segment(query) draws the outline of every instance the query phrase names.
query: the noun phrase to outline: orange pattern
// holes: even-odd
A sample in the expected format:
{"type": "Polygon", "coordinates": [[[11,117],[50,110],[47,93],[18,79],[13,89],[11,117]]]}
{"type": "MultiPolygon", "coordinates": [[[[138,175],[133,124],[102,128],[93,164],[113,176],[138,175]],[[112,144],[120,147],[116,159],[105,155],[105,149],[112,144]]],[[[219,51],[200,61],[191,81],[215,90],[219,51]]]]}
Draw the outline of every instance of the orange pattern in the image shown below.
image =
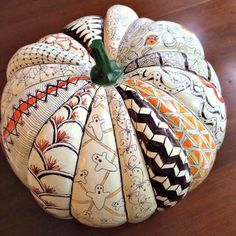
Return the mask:
{"type": "Polygon", "coordinates": [[[202,124],[200,120],[196,117],[187,109],[182,104],[166,93],[152,86],[147,83],[140,80],[134,79],[125,79],[124,83],[140,92],[161,114],[171,128],[174,132],[176,137],[188,153],[188,160],[193,178],[193,182],[191,188],[192,189],[196,187],[206,178],[210,171],[213,165],[215,159],[216,153],[216,145],[212,137],[206,127],[202,124]]]}
{"type": "Polygon", "coordinates": [[[158,44],[158,36],[152,34],[152,35],[147,36],[146,40],[146,44],[150,46],[152,46],[156,44],[157,42],[158,44]]]}

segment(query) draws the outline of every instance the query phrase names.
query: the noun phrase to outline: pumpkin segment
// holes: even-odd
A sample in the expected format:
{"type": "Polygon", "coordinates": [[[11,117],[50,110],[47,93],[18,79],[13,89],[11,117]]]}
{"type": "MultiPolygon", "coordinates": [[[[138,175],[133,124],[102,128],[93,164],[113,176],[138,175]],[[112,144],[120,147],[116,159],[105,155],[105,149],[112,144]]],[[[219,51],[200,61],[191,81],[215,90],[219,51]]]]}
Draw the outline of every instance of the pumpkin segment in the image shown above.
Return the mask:
{"type": "Polygon", "coordinates": [[[99,16],[87,16],[80,18],[70,23],[64,28],[63,32],[76,40],[82,45],[89,51],[90,51],[90,46],[93,40],[97,39],[102,40],[103,36],[103,19],[99,16]]]}
{"type": "Polygon", "coordinates": [[[132,89],[124,85],[120,85],[117,89],[124,100],[140,143],[146,163],[150,178],[155,194],[158,209],[161,210],[165,208],[173,206],[182,198],[187,194],[191,179],[189,172],[189,168],[185,152],[176,140],[172,131],[151,105],[132,89]]]}
{"type": "Polygon", "coordinates": [[[224,138],[226,126],[226,115],[225,104],[223,99],[221,95],[215,87],[209,82],[193,73],[184,71],[180,69],[167,66],[151,66],[147,67],[143,62],[140,68],[130,73],[125,75],[126,78],[130,78],[131,80],[136,78],[140,79],[146,83],[150,84],[159,89],[173,96],[177,100],[186,106],[192,112],[204,123],[216,142],[218,150],[222,143],[224,138]]]}
{"type": "MultiPolygon", "coordinates": [[[[118,92],[115,88],[107,88],[107,92],[109,105],[117,144],[121,169],[123,188],[124,195],[127,212],[128,221],[132,223],[136,223],[145,220],[153,214],[157,207],[157,206],[154,194],[147,170],[144,158],[141,150],[140,145],[127,110],[122,98],[118,92]]],[[[115,205],[118,207],[120,205],[115,205]]]]}
{"type": "Polygon", "coordinates": [[[81,56],[72,52],[67,51],[55,46],[46,44],[44,43],[36,43],[20,48],[16,53],[11,59],[7,70],[7,74],[8,80],[11,80],[12,76],[19,70],[20,70],[25,67],[28,67],[33,65],[48,64],[48,63],[53,64],[64,64],[75,65],[83,67],[88,67],[87,69],[88,71],[90,67],[91,69],[91,64],[81,56]]]}
{"type": "Polygon", "coordinates": [[[91,108],[92,100],[95,94],[97,88],[88,84],[83,88],[76,92],[74,96],[52,115],[50,119],[43,126],[36,138],[31,152],[29,157],[28,168],[28,184],[33,195],[43,209],[57,217],[62,218],[71,218],[70,209],[71,193],[75,172],[75,168],[77,161],[86,120],[91,108]]]}
{"type": "MultiPolygon", "coordinates": [[[[127,41],[121,42],[120,49],[117,56],[119,63],[124,67],[131,62],[136,59],[142,56],[153,53],[158,52],[179,52],[187,54],[192,54],[197,57],[204,58],[204,52],[200,42],[194,34],[183,29],[181,25],[172,22],[164,21],[159,21],[157,22],[149,22],[145,27],[141,27],[137,30],[136,28],[134,33],[131,34],[132,36],[127,39],[127,41]],[[158,39],[155,44],[150,45],[146,43],[148,39],[154,35],[159,38],[158,39]]],[[[135,21],[132,26],[132,23],[126,34],[130,34],[128,31],[133,31],[132,27],[135,27],[135,21]]]]}
{"type": "Polygon", "coordinates": [[[44,43],[55,46],[67,51],[75,53],[77,55],[81,56],[83,59],[84,60],[92,63],[93,65],[93,59],[84,47],[78,42],[69,36],[63,33],[59,33],[55,34],[52,34],[44,37],[39,40],[38,42],[44,43]]]}
{"type": "MultiPolygon", "coordinates": [[[[120,43],[118,53],[116,58],[119,65],[122,65],[122,67],[125,67],[124,63],[123,65],[124,58],[128,57],[127,56],[128,51],[130,50],[128,46],[129,44],[130,38],[136,35],[140,34],[140,32],[145,32],[148,25],[154,21],[151,20],[147,18],[139,18],[136,20],[131,24],[130,24],[125,33],[120,43]]],[[[133,53],[129,53],[129,56],[128,56],[131,61],[135,60],[137,57],[137,55],[135,51],[131,52],[133,53]]]]}
{"type": "Polygon", "coordinates": [[[69,99],[75,93],[81,88],[87,84],[87,77],[62,77],[60,78],[53,79],[49,82],[43,82],[25,90],[19,94],[17,98],[12,101],[5,112],[2,122],[2,141],[10,162],[11,162],[14,167],[16,174],[26,186],[28,185],[26,177],[27,175],[27,166],[29,155],[33,145],[34,140],[42,126],[45,124],[49,117],[69,99]],[[50,109],[48,109],[48,104],[50,104],[50,109]]]}
{"type": "Polygon", "coordinates": [[[188,154],[188,160],[190,167],[191,173],[193,177],[193,182],[191,188],[192,189],[196,187],[203,182],[209,173],[212,167],[215,160],[216,153],[215,149],[216,147],[215,142],[210,133],[204,125],[187,109],[180,103],[165,92],[160,90],[149,84],[140,80],[134,79],[126,79],[125,82],[128,85],[141,92],[142,96],[146,98],[157,110],[162,116],[174,132],[176,137],[179,141],[183,148],[184,147],[188,154]]]}
{"type": "Polygon", "coordinates": [[[117,55],[121,41],[122,41],[127,29],[134,21],[138,19],[137,15],[133,10],[128,7],[120,5],[115,5],[111,7],[110,7],[107,12],[105,17],[104,24],[104,43],[108,57],[113,60],[117,59],[117,55]]]}
{"type": "Polygon", "coordinates": [[[219,83],[219,81],[215,72],[210,63],[203,59],[192,54],[187,54],[179,52],[168,52],[162,51],[164,52],[159,52],[148,54],[139,58],[136,59],[127,65],[124,69],[124,73],[127,74],[127,73],[135,71],[136,69],[148,67],[157,66],[166,66],[181,69],[187,71],[192,72],[200,77],[203,77],[206,81],[210,82],[216,87],[219,92],[221,92],[221,87],[219,83]]]}
{"type": "Polygon", "coordinates": [[[95,95],[89,116],[85,127],[79,154],[78,164],[76,170],[75,180],[73,184],[72,199],[72,214],[76,219],[85,224],[98,227],[105,227],[121,225],[127,221],[123,191],[124,186],[122,185],[121,178],[121,173],[116,142],[106,94],[104,87],[99,87],[95,95]],[[81,178],[82,171],[87,173],[86,177],[81,178]]]}
{"type": "MultiPolygon", "coordinates": [[[[68,75],[75,76],[83,74],[84,75],[89,75],[91,68],[94,64],[94,61],[82,45],[72,38],[62,33],[57,34],[49,35],[42,38],[37,42],[46,44],[43,50],[43,52],[38,51],[40,54],[40,59],[38,55],[39,54],[33,55],[34,51],[30,51],[30,56],[31,57],[27,58],[26,47],[21,48],[15,55],[17,64],[21,59],[27,63],[25,69],[21,63],[20,69],[12,76],[7,76],[8,82],[5,87],[2,96],[1,106],[2,116],[6,108],[14,97],[16,97],[24,90],[38,83],[45,81],[49,81],[54,78],[63,76],[68,75]],[[61,54],[61,50],[74,53],[73,57],[74,56],[78,62],[85,62],[83,66],[78,66],[77,63],[73,66],[70,61],[69,61],[64,58],[65,62],[64,64],[61,59],[59,62],[55,56],[58,54],[49,54],[45,53],[46,49],[45,48],[48,48],[48,51],[55,51],[55,46],[61,54]]],[[[13,66],[15,66],[13,58],[9,63],[8,71],[13,66]]]]}
{"type": "Polygon", "coordinates": [[[76,76],[80,74],[89,75],[88,71],[83,67],[79,67],[74,65],[58,64],[43,64],[41,65],[33,65],[29,67],[24,68],[16,72],[11,80],[7,84],[4,89],[1,102],[1,106],[2,116],[3,116],[6,109],[12,101],[17,98],[19,94],[28,88],[40,83],[45,82],[50,82],[50,80],[66,76],[66,77],[71,76],[71,77],[76,76]]]}

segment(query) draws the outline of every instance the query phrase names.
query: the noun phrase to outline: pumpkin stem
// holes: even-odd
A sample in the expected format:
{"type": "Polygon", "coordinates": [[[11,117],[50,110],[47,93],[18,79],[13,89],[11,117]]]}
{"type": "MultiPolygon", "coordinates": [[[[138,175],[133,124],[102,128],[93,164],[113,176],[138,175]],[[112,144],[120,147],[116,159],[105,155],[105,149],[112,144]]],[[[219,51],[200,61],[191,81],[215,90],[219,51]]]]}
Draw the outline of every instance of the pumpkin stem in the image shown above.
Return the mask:
{"type": "Polygon", "coordinates": [[[104,46],[102,41],[98,39],[94,39],[96,40],[93,40],[91,46],[90,46],[92,53],[93,56],[95,60],[96,64],[92,69],[90,74],[92,82],[93,82],[100,85],[107,85],[115,83],[120,76],[122,75],[123,71],[119,68],[114,60],[109,60],[109,59],[105,51],[104,46]]]}

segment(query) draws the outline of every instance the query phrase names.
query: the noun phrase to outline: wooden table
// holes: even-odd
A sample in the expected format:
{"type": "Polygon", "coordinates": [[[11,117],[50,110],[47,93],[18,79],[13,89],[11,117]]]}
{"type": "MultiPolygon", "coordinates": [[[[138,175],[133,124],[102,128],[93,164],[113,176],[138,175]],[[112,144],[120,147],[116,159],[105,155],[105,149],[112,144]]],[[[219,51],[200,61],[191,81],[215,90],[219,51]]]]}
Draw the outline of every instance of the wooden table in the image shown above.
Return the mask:
{"type": "Polygon", "coordinates": [[[236,235],[236,160],[235,156],[236,150],[236,29],[236,0],[155,0],[124,1],[62,0],[5,0],[0,6],[0,60],[1,92],[6,81],[5,75],[7,63],[12,55],[19,47],[33,42],[47,34],[57,32],[66,24],[74,19],[85,15],[96,14],[104,16],[107,8],[116,3],[124,4],[133,8],[139,15],[158,20],[166,20],[175,21],[185,25],[197,34],[204,46],[207,59],[212,63],[220,79],[228,110],[228,127],[224,143],[219,153],[213,169],[206,181],[197,189],[189,194],[184,200],[175,207],[162,213],[157,213],[145,222],[135,225],[127,224],[114,229],[95,229],[84,226],[74,220],[68,221],[63,221],[52,217],[43,212],[37,205],[28,191],[15,176],[1,153],[0,164],[0,236],[26,235],[107,235],[201,235],[236,235]]]}

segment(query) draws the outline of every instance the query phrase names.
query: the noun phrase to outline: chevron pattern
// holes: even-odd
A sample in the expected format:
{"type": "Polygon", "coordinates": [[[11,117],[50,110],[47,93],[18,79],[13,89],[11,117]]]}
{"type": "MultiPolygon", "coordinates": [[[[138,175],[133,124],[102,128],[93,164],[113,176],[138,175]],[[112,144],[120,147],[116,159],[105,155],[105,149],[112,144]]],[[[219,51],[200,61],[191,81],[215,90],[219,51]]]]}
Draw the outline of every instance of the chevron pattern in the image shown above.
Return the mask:
{"type": "Polygon", "coordinates": [[[132,89],[124,85],[120,85],[117,89],[124,100],[139,140],[147,166],[151,182],[154,189],[158,208],[160,210],[175,205],[177,201],[184,197],[188,190],[191,180],[187,158],[179,143],[175,139],[173,133],[167,124],[158,114],[151,105],[132,89]]]}
{"type": "Polygon", "coordinates": [[[163,116],[168,124],[174,132],[177,139],[179,140],[180,144],[184,147],[188,154],[188,161],[190,165],[191,173],[193,176],[193,183],[191,189],[196,187],[206,178],[210,171],[213,165],[215,159],[216,153],[216,145],[214,140],[205,126],[189,111],[180,103],[169,95],[163,91],[156,89],[152,86],[140,80],[128,79],[124,81],[127,85],[141,92],[142,96],[146,98],[163,116]]]}
{"type": "Polygon", "coordinates": [[[103,20],[101,17],[97,16],[87,16],[78,19],[70,23],[64,28],[63,32],[68,35],[74,38],[75,39],[88,49],[94,39],[102,39],[103,31],[103,20]]]}

